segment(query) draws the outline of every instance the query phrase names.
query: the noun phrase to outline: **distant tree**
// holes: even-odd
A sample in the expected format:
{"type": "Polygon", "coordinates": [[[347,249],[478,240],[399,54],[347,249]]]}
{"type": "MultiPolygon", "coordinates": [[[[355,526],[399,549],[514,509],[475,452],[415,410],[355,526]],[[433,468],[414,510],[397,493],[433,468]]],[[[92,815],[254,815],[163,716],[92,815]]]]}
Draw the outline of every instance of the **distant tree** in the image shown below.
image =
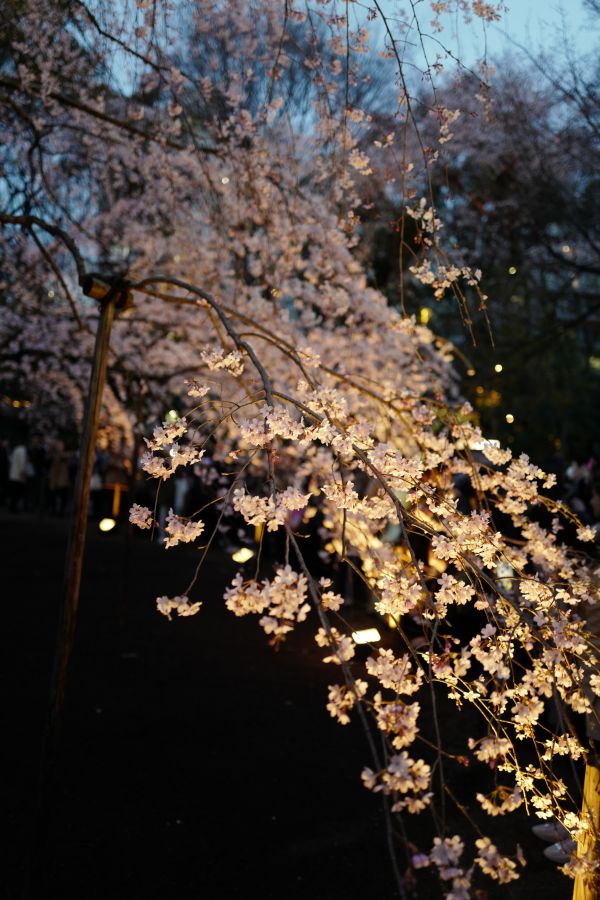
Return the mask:
{"type": "MultiPolygon", "coordinates": [[[[431,95],[424,92],[422,105],[418,107],[425,142],[434,144],[438,115],[435,110],[445,104],[461,110],[451,127],[453,138],[439,149],[437,160],[428,167],[427,176],[444,227],[442,234],[459,259],[483,270],[489,320],[476,315],[480,300],[472,295],[469,314],[449,291],[433,305],[417,280],[405,289],[406,308],[427,321],[464,353],[463,371],[475,371],[464,385],[487,431],[535,455],[586,458],[600,450],[600,232],[597,211],[600,195],[600,101],[596,87],[598,70],[586,64],[559,69],[551,62],[518,60],[513,56],[502,63],[491,92],[484,88],[476,97],[463,73],[431,95]],[[514,416],[514,424],[506,422],[506,413],[514,416]],[[465,318],[473,323],[465,329],[465,318]]],[[[377,239],[362,246],[362,258],[371,262],[373,283],[398,302],[400,198],[382,189],[375,206],[377,239]]],[[[420,236],[410,229],[402,253],[405,268],[411,267],[413,254],[421,255],[420,236]]]]}

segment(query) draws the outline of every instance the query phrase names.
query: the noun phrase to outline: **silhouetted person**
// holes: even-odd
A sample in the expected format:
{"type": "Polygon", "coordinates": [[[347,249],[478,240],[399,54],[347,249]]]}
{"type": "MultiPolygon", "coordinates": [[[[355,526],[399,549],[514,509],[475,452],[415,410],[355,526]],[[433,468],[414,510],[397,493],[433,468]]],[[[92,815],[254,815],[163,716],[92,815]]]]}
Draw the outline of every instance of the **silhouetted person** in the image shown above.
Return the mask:
{"type": "Polygon", "coordinates": [[[63,441],[56,440],[49,454],[48,487],[51,513],[61,516],[66,512],[70,482],[69,475],[69,463],[70,453],[66,451],[63,441]]]}
{"type": "Polygon", "coordinates": [[[24,440],[19,440],[14,447],[9,458],[8,487],[8,506],[10,511],[15,513],[21,511],[23,505],[28,473],[28,460],[26,444],[24,440]]]}
{"type": "Polygon", "coordinates": [[[27,484],[27,493],[26,504],[28,509],[32,511],[44,509],[45,503],[45,486],[47,470],[47,452],[41,435],[37,433],[32,436],[27,450],[29,465],[29,476],[27,484]]]}
{"type": "Polygon", "coordinates": [[[7,502],[8,488],[9,462],[9,446],[7,441],[3,439],[0,442],[0,506],[7,502]]]}

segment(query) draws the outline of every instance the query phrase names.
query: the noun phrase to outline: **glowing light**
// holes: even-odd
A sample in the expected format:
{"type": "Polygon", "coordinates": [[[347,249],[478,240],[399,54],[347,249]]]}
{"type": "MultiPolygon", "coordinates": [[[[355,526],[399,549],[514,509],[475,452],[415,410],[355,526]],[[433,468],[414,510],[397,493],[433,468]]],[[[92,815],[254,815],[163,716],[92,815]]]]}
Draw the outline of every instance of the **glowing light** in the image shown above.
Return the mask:
{"type": "Polygon", "coordinates": [[[484,394],[479,402],[479,405],[487,407],[496,407],[500,405],[502,401],[502,396],[498,390],[492,389],[486,394],[484,394]]]}
{"type": "Polygon", "coordinates": [[[503,365],[499,363],[497,363],[494,367],[495,372],[500,373],[503,371],[503,365]]]}
{"type": "Polygon", "coordinates": [[[53,298],[55,295],[55,294],[54,290],[49,290],[47,293],[47,294],[49,298],[53,298]]]}
{"type": "Polygon", "coordinates": [[[431,319],[433,314],[431,309],[427,307],[422,307],[419,312],[419,318],[420,324],[427,325],[431,319]]]}
{"type": "Polygon", "coordinates": [[[442,560],[436,557],[429,551],[428,554],[428,560],[427,560],[429,567],[439,574],[441,574],[447,569],[448,563],[444,560],[442,560]]]}
{"type": "Polygon", "coordinates": [[[600,371],[600,357],[596,356],[590,356],[588,360],[590,368],[596,371],[600,371]]]}
{"type": "Polygon", "coordinates": [[[498,562],[496,566],[496,573],[501,587],[506,591],[510,590],[513,585],[514,571],[510,564],[503,562],[498,562]]]}
{"type": "Polygon", "coordinates": [[[386,622],[387,626],[391,629],[396,629],[397,625],[395,618],[390,614],[388,614],[386,618],[386,622]]]}
{"type": "Polygon", "coordinates": [[[512,276],[516,275],[517,273],[517,268],[513,266],[512,266],[508,268],[508,274],[512,276]]]}
{"type": "Polygon", "coordinates": [[[508,424],[512,424],[514,421],[514,417],[511,413],[507,413],[505,417],[506,421],[508,424]]]}
{"type": "Polygon", "coordinates": [[[12,402],[12,406],[15,408],[20,408],[21,406],[21,401],[17,400],[13,400],[12,402]]]}
{"type": "Polygon", "coordinates": [[[370,628],[359,630],[352,632],[352,638],[356,644],[362,645],[368,643],[374,643],[381,640],[381,636],[377,628],[373,627],[370,628]]]}
{"type": "Polygon", "coordinates": [[[176,422],[178,418],[178,412],[174,409],[170,409],[165,416],[165,420],[170,423],[176,422]]]}
{"type": "Polygon", "coordinates": [[[482,385],[478,385],[476,388],[476,393],[481,396],[482,395],[484,394],[484,388],[482,385]]]}
{"type": "Polygon", "coordinates": [[[99,523],[99,527],[100,531],[104,532],[108,532],[112,530],[117,524],[115,519],[107,517],[102,519],[101,519],[99,523]]]}
{"type": "Polygon", "coordinates": [[[177,254],[173,256],[173,260],[175,263],[179,263],[180,262],[182,258],[180,254],[177,254]]]}
{"type": "Polygon", "coordinates": [[[567,255],[571,254],[572,250],[570,246],[571,245],[565,244],[562,246],[562,250],[563,254],[567,255]]]}
{"type": "Polygon", "coordinates": [[[230,177],[224,176],[221,178],[221,182],[223,185],[227,185],[229,182],[229,178],[230,177]]]}
{"type": "Polygon", "coordinates": [[[469,368],[467,371],[467,376],[472,377],[474,377],[476,373],[476,370],[473,368],[469,368]]]}
{"type": "Polygon", "coordinates": [[[251,559],[255,555],[253,550],[247,547],[243,547],[232,554],[232,560],[237,563],[244,563],[251,559]]]}

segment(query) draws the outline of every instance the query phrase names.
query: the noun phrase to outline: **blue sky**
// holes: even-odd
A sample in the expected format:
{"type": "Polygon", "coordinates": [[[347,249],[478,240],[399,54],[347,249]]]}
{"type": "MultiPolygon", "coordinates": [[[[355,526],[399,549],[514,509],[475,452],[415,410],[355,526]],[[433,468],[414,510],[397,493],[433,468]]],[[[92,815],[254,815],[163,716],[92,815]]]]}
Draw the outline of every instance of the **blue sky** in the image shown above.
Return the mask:
{"type": "MultiPolygon", "coordinates": [[[[590,53],[598,44],[600,22],[586,9],[582,0],[507,0],[508,11],[497,25],[487,26],[486,32],[487,36],[488,54],[492,60],[515,48],[513,41],[524,45],[535,54],[562,45],[568,40],[576,57],[590,53]]],[[[468,56],[478,56],[482,42],[482,28],[480,24],[467,36],[463,25],[461,41],[463,51],[468,56]]]]}
{"type": "MultiPolygon", "coordinates": [[[[483,57],[486,44],[489,62],[495,62],[508,52],[519,52],[514,42],[524,45],[534,56],[554,49],[559,50],[568,42],[576,59],[597,49],[600,37],[600,17],[594,17],[585,7],[583,0],[505,0],[508,10],[497,25],[484,25],[477,19],[471,26],[465,25],[463,18],[452,15],[443,17],[445,30],[440,39],[466,64],[470,64],[475,60],[483,57]]],[[[415,4],[423,30],[427,31],[431,18],[429,0],[418,0],[415,4]]],[[[382,6],[391,17],[397,7],[406,8],[406,0],[383,0],[382,6]]],[[[368,0],[362,0],[367,7],[368,0]]]]}

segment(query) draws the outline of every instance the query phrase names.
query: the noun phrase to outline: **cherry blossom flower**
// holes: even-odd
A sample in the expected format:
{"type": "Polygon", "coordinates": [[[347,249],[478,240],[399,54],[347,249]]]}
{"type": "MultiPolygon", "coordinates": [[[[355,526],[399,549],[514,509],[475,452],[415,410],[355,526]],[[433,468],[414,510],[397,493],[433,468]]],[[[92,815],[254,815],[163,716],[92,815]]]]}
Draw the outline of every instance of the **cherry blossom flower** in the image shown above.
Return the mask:
{"type": "Polygon", "coordinates": [[[146,529],[151,527],[153,522],[153,515],[150,509],[147,508],[138,504],[133,504],[130,509],[129,514],[129,522],[142,529],[146,529]]]}
{"type": "Polygon", "coordinates": [[[170,620],[172,612],[176,612],[178,616],[185,617],[195,615],[200,609],[202,605],[201,600],[191,604],[187,595],[182,595],[171,598],[164,596],[158,597],[156,600],[157,609],[170,620]]]}
{"type": "Polygon", "coordinates": [[[204,530],[204,524],[201,520],[194,522],[182,518],[174,514],[173,510],[170,508],[166,521],[165,530],[166,536],[165,543],[165,547],[168,548],[175,546],[179,543],[187,543],[195,540],[204,530]]]}

